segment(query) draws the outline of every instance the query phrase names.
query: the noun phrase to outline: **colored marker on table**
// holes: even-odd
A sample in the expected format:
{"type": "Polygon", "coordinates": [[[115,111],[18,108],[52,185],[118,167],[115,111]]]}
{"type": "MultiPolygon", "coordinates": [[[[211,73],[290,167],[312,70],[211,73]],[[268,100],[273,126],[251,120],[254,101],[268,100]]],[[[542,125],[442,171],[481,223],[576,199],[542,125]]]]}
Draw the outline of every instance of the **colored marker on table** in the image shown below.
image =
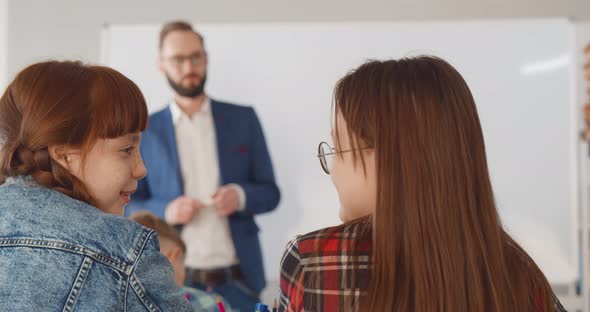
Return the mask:
{"type": "Polygon", "coordinates": [[[270,312],[267,305],[261,303],[257,303],[255,307],[255,312],[270,312]]]}
{"type": "Polygon", "coordinates": [[[221,297],[218,295],[216,298],[218,307],[220,312],[226,312],[225,307],[223,305],[221,297]]]}

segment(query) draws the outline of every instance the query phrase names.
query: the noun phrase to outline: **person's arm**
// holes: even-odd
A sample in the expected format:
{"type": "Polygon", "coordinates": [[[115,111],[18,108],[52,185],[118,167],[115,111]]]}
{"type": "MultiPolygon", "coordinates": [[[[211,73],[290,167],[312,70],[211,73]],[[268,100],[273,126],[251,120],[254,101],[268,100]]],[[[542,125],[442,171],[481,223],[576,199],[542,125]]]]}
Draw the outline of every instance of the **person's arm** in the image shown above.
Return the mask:
{"type": "Polygon", "coordinates": [[[304,295],[304,276],[303,267],[301,263],[301,259],[298,247],[298,238],[297,238],[287,244],[287,247],[281,261],[279,311],[298,312],[303,311],[304,305],[303,297],[304,295]]]}
{"type": "Polygon", "coordinates": [[[154,231],[150,231],[142,249],[139,252],[140,254],[132,269],[128,283],[126,303],[128,311],[192,311],[192,306],[181,289],[175,285],[173,269],[168,260],[159,251],[159,245],[157,239],[157,235],[154,231]]]}
{"type": "Polygon", "coordinates": [[[252,108],[250,111],[251,128],[253,132],[254,141],[252,145],[252,151],[251,178],[249,182],[245,183],[237,183],[243,189],[245,196],[245,206],[237,213],[256,214],[260,214],[274,210],[277,206],[280,200],[280,191],[276,183],[271,159],[268,150],[264,134],[260,122],[255,112],[252,108]]]}

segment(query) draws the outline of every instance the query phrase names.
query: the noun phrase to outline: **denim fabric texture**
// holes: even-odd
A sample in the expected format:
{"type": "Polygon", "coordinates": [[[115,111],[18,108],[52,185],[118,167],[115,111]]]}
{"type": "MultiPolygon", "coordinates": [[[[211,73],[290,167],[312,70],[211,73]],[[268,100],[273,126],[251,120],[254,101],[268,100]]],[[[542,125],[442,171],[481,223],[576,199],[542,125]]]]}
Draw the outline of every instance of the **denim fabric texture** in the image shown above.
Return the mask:
{"type": "Polygon", "coordinates": [[[0,188],[0,311],[193,311],[181,288],[175,287],[172,267],[166,258],[160,254],[157,236],[154,232],[122,217],[104,213],[94,207],[53,190],[39,186],[31,177],[10,177],[0,188]]]}

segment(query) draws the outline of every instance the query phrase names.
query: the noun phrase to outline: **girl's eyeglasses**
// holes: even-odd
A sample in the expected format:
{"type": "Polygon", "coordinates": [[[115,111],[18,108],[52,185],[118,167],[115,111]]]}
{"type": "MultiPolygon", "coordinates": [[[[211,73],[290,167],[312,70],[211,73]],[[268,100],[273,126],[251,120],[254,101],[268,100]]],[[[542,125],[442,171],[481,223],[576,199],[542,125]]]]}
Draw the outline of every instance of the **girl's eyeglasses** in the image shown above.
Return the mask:
{"type": "MultiPolygon", "coordinates": [[[[319,158],[321,166],[325,173],[330,174],[331,172],[333,161],[333,154],[339,154],[353,151],[356,149],[351,149],[347,150],[339,151],[332,147],[326,142],[321,142],[318,147],[318,153],[317,157],[319,158]]],[[[360,149],[370,149],[368,147],[360,149]]]]}

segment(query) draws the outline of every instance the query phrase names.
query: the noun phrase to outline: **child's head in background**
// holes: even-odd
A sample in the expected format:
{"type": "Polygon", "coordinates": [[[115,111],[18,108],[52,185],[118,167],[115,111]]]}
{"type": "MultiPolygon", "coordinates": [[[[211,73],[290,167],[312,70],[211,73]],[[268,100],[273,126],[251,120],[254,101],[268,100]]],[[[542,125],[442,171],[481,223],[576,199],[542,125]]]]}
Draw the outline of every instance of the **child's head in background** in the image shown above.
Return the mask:
{"type": "Polygon", "coordinates": [[[159,235],[160,247],[161,253],[168,258],[174,269],[175,281],[178,286],[183,286],[185,277],[185,265],[184,263],[186,251],[186,247],[176,229],[148,211],[138,211],[130,216],[130,219],[142,225],[155,231],[159,235]]]}

